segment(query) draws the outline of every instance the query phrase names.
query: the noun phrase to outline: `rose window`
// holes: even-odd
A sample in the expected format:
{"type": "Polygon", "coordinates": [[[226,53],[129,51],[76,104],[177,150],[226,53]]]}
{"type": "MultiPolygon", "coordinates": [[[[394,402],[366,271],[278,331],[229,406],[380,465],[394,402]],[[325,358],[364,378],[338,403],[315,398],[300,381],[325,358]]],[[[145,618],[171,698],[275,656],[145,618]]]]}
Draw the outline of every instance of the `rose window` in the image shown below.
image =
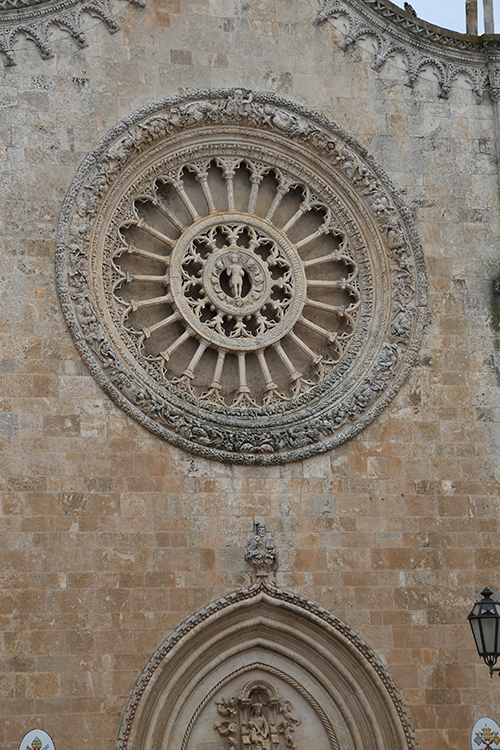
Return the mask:
{"type": "Polygon", "coordinates": [[[132,202],[129,219],[118,228],[122,244],[112,258],[116,279],[113,292],[123,326],[146,362],[160,377],[203,400],[244,409],[284,401],[308,390],[325,377],[342,357],[354,334],[360,301],[357,266],[349,250],[346,234],[326,204],[298,179],[266,164],[227,158],[213,158],[200,165],[188,163],[177,169],[174,176],[155,180],[152,198],[138,197],[132,202]]]}
{"type": "Polygon", "coordinates": [[[242,463],[275,463],[302,458],[334,447],[355,434],[381,413],[401,385],[417,351],[425,317],[425,278],[422,256],[411,215],[388,178],[355,140],[322,116],[276,97],[237,89],[184,94],[138,111],[111,131],[82,165],[67,196],[59,224],[56,259],[59,294],[69,330],[87,366],[115,403],[154,433],[180,447],[211,458],[242,463]]]}

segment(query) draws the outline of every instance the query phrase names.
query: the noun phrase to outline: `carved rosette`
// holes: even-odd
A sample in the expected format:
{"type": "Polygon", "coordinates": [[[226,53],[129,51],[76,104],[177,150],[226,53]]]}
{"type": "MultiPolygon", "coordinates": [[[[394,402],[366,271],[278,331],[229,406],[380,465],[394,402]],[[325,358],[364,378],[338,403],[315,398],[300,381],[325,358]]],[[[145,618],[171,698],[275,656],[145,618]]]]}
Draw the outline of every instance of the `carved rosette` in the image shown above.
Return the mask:
{"type": "Polygon", "coordinates": [[[425,315],[425,278],[422,255],[409,211],[390,182],[363,147],[328,119],[269,94],[226,90],[183,94],[144,109],[118,125],[96,148],[81,167],[68,194],[59,223],[56,261],[59,294],[70,332],[89,369],[113,400],[150,430],[181,447],[211,458],[242,463],[279,463],[325,451],[357,433],[380,413],[402,382],[417,350],[425,315]]]}

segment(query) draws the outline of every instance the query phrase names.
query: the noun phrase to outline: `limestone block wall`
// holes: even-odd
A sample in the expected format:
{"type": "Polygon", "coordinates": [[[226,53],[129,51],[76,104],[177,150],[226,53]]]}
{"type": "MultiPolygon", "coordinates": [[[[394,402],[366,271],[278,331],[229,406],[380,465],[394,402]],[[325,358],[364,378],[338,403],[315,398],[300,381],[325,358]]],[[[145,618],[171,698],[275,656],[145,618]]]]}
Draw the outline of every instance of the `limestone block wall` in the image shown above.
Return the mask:
{"type": "Polygon", "coordinates": [[[333,24],[311,25],[317,7],[308,0],[150,0],[144,11],[122,3],[115,10],[122,30],[111,36],[102,24],[86,18],[87,47],[79,50],[55,31],[52,59],[41,61],[36,47],[23,39],[16,47],[17,66],[1,70],[0,178],[2,201],[0,277],[0,498],[2,511],[0,620],[1,624],[0,737],[6,750],[14,750],[27,730],[39,726],[50,733],[59,749],[76,743],[97,750],[114,747],[123,709],[139,672],[162,639],[187,616],[213,599],[248,584],[250,573],[243,553],[256,517],[265,520],[280,552],[277,585],[320,603],[354,628],[383,659],[405,698],[422,750],[457,750],[467,747],[475,720],[495,713],[500,689],[476,655],[465,618],[478,591],[487,584],[500,594],[498,345],[499,311],[491,285],[500,272],[498,171],[493,102],[487,97],[478,105],[469,86],[459,80],[448,99],[439,98],[437,80],[424,71],[412,89],[405,85],[404,65],[397,58],[375,72],[369,41],[342,51],[337,44],[342,35],[333,24]],[[53,260],[55,231],[64,196],[82,159],[118,121],[150,102],[184,90],[235,86],[276,93],[321,112],[351,132],[385,169],[412,209],[424,252],[429,284],[429,317],[420,353],[407,381],[385,413],[357,437],[325,455],[276,467],[227,465],[198,458],[162,442],[131,420],[105,396],[82,364],[64,323],[56,292],[53,260]]]}

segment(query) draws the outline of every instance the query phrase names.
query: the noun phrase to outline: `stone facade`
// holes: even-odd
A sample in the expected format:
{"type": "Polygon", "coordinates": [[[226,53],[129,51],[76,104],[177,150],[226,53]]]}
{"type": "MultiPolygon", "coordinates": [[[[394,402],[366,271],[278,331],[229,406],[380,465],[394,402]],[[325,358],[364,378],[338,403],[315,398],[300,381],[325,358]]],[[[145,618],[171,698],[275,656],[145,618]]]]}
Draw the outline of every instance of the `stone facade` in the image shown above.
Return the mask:
{"type": "MultiPolygon", "coordinates": [[[[264,523],[280,555],[271,567],[268,595],[333,629],[344,622],[342,634],[393,695],[385,713],[401,708],[401,741],[424,750],[461,750],[469,745],[473,725],[484,715],[495,719],[500,687],[477,657],[466,620],[474,598],[486,583],[499,595],[499,361],[500,302],[493,283],[500,274],[497,245],[500,232],[497,154],[498,41],[443,34],[399,11],[387,0],[347,0],[318,4],[308,0],[149,0],[146,8],[122,2],[108,8],[114,23],[83,13],[77,22],[86,35],[75,46],[61,24],[43,28],[51,56],[25,31],[0,15],[5,66],[1,73],[0,179],[2,184],[0,354],[0,490],[2,520],[0,619],[2,626],[0,736],[6,749],[15,750],[30,728],[45,729],[60,748],[74,741],[96,750],[115,747],[140,673],[186,618],[224,597],[223,609],[237,590],[253,591],[256,575],[244,553],[257,522],[264,523]],[[408,212],[423,254],[428,286],[427,315],[420,346],[404,383],[372,421],[335,448],[277,465],[242,465],[201,457],[154,435],[105,394],[83,362],[68,331],[56,286],[56,231],[65,199],[81,163],[113,128],[156,101],[220,89],[269,94],[284,107],[304,107],[336,123],[373,168],[381,168],[408,212]],[[6,28],[20,33],[17,43],[5,43],[6,28]]],[[[273,678],[261,676],[260,701],[274,718],[288,711],[289,748],[308,724],[302,697],[294,696],[289,710],[272,695],[273,678]]],[[[210,720],[222,722],[202,747],[229,748],[229,725],[212,700],[210,720]]],[[[257,688],[239,703],[240,721],[258,718],[257,688]]],[[[78,15],[85,4],[76,2],[64,10],[78,15]]],[[[219,700],[237,698],[230,684],[219,700]]],[[[325,728],[324,747],[335,745],[325,728]]]]}

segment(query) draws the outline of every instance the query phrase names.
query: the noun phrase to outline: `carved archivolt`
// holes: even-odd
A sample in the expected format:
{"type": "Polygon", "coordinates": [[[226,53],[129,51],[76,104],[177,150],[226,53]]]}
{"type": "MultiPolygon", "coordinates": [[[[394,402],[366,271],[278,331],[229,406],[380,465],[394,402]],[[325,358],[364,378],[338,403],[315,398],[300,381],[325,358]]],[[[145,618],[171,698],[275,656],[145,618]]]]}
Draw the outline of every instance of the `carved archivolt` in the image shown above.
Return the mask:
{"type": "Polygon", "coordinates": [[[101,142],[80,168],[66,200],[60,220],[56,261],[60,297],[71,334],[88,366],[111,398],[150,430],[180,446],[212,458],[247,463],[269,463],[293,460],[331,448],[357,433],[383,409],[402,382],[419,344],[425,311],[425,282],[422,256],[410,214],[387,177],[358,143],[324,117],[273,96],[237,90],[185,94],[151,106],[124,121],[101,142]]]}
{"type": "MultiPolygon", "coordinates": [[[[6,66],[15,66],[14,45],[20,36],[24,36],[35,43],[43,59],[51,58],[53,54],[50,43],[50,35],[53,25],[58,27],[69,34],[78,48],[86,47],[86,38],[81,22],[81,17],[85,13],[102,20],[111,34],[121,29],[112,11],[110,0],[0,0],[0,51],[6,66]]],[[[131,0],[132,4],[140,8],[145,8],[145,0],[131,0]]]]}
{"type": "Polygon", "coordinates": [[[387,670],[371,649],[346,625],[321,607],[290,593],[260,585],[227,596],[215,601],[188,619],[161,644],[139,677],[122,719],[116,750],[151,750],[160,746],[166,750],[287,750],[304,750],[308,747],[327,750],[418,750],[409,718],[399,692],[387,670]]]}
{"type": "Polygon", "coordinates": [[[500,42],[493,36],[478,37],[445,30],[424,21],[403,10],[387,0],[321,0],[319,9],[313,19],[313,24],[319,27],[328,19],[334,20],[341,18],[343,22],[343,37],[340,46],[344,51],[361,39],[370,38],[375,46],[373,69],[378,70],[391,58],[402,54],[407,66],[407,85],[413,87],[418,77],[425,68],[432,68],[438,80],[440,98],[448,98],[453,84],[461,77],[465,78],[477,96],[477,102],[481,101],[486,90],[496,102],[500,97],[500,42]]]}

